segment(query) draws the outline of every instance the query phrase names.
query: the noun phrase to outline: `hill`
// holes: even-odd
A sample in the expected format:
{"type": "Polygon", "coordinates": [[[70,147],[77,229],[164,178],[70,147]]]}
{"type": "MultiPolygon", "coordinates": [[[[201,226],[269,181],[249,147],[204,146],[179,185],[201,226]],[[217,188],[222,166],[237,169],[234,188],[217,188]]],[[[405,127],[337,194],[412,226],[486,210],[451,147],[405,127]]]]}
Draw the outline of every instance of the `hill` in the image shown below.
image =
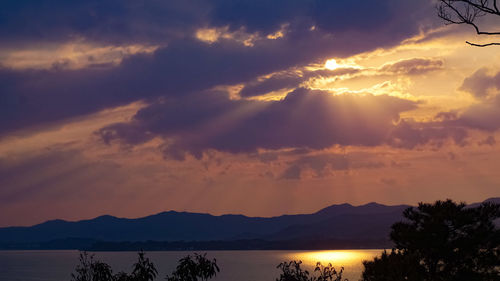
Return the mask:
{"type": "MultiPolygon", "coordinates": [[[[365,245],[386,246],[391,225],[402,218],[402,212],[408,205],[389,206],[373,203],[359,206],[353,206],[349,204],[333,205],[311,214],[287,215],[266,218],[262,217],[249,217],[241,215],[226,215],[216,216],[208,214],[170,211],[135,219],[119,218],[107,215],[88,220],[74,221],[54,220],[29,227],[12,227],[0,228],[0,248],[8,249],[27,248],[49,248],[53,249],[90,248],[98,242],[102,245],[118,245],[115,243],[132,242],[160,241],[167,242],[184,241],[182,245],[173,247],[188,248],[201,245],[209,248],[215,245],[223,245],[219,248],[244,248],[248,245],[261,245],[265,248],[277,248],[286,241],[286,248],[293,248],[293,244],[302,245],[306,241],[324,241],[320,243],[331,241],[332,247],[341,247],[343,241],[352,247],[365,245]]],[[[486,201],[499,201],[499,198],[493,198],[486,201]]],[[[166,243],[164,247],[169,248],[172,244],[166,243]]]]}

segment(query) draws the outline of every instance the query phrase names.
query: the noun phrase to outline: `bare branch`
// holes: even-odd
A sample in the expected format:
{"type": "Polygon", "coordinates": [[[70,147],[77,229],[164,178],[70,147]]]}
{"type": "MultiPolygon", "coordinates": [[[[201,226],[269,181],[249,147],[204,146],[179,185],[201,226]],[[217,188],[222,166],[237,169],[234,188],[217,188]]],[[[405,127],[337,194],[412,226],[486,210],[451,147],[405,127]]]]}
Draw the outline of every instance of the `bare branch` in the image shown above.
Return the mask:
{"type": "MultiPolygon", "coordinates": [[[[490,8],[488,5],[489,1],[479,1],[482,3],[478,4],[471,0],[447,0],[450,2],[461,2],[465,4],[466,6],[470,6],[476,8],[476,9],[485,13],[490,14],[500,15],[500,12],[497,12],[494,8],[490,8]]],[[[496,5],[496,0],[492,2],[494,2],[494,5],[496,5]]]]}
{"type": "Polygon", "coordinates": [[[472,46],[479,47],[495,46],[494,45],[500,46],[500,43],[497,43],[493,42],[495,43],[480,44],[472,43],[468,41],[466,41],[466,43],[472,46]]]}
{"type": "MultiPolygon", "coordinates": [[[[437,8],[439,17],[445,21],[445,24],[466,24],[472,26],[478,35],[500,35],[500,31],[483,31],[477,23],[477,19],[484,16],[500,16],[500,11],[497,4],[497,0],[440,0],[437,8]]],[[[500,45],[499,43],[476,44],[477,43],[465,42],[472,46],[483,47],[496,45],[500,45]]]]}

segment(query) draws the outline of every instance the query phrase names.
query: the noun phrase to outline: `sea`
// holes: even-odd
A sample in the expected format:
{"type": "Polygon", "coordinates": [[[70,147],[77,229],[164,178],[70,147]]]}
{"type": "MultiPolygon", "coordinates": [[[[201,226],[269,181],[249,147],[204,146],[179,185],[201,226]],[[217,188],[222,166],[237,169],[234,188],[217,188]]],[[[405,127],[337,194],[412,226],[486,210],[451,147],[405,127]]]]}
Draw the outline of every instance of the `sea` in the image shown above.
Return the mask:
{"type": "MultiPolygon", "coordinates": [[[[364,260],[372,260],[375,256],[380,255],[383,250],[325,250],[323,251],[218,251],[196,252],[202,254],[206,253],[207,258],[215,258],[220,268],[220,272],[211,280],[218,281],[273,281],[279,277],[280,271],[277,267],[279,263],[293,260],[302,261],[302,267],[313,272],[317,261],[327,266],[330,262],[337,270],[344,267],[343,280],[356,281],[361,278],[364,260]]],[[[0,251],[0,281],[70,281],[72,273],[78,263],[79,252],[75,250],[55,251],[0,251]]],[[[166,275],[171,273],[175,268],[179,259],[193,253],[188,251],[173,251],[155,252],[146,252],[146,256],[154,263],[159,272],[157,280],[165,280],[166,275]]],[[[137,260],[137,252],[94,252],[94,258],[110,264],[116,274],[118,271],[131,272],[133,263],[137,260]]]]}

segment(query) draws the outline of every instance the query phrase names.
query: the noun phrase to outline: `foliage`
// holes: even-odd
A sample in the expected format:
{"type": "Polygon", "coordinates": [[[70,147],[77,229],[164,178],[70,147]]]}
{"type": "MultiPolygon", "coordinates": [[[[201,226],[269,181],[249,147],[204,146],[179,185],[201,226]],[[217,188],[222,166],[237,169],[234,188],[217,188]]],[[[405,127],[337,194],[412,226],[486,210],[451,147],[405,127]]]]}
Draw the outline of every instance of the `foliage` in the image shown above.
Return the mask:
{"type": "Polygon", "coordinates": [[[86,252],[81,252],[79,258],[80,264],[75,267],[75,273],[71,273],[71,281],[113,281],[114,279],[111,267],[107,264],[100,261],[94,259],[94,255],[90,255],[86,252]]]}
{"type": "Polygon", "coordinates": [[[130,281],[134,280],[131,278],[133,277],[128,274],[124,272],[121,272],[117,274],[114,277],[114,281],[130,281]]]}
{"type": "MultiPolygon", "coordinates": [[[[500,16],[500,10],[496,0],[438,0],[438,16],[448,24],[465,24],[473,27],[478,35],[500,35],[500,31],[485,31],[478,25],[478,19],[485,16],[492,17],[500,16]]],[[[491,42],[493,43],[479,44],[473,43],[466,41],[470,45],[479,47],[483,47],[495,45],[500,45],[500,43],[491,42]]]]}
{"type": "Polygon", "coordinates": [[[151,281],[155,279],[158,273],[157,270],[154,265],[149,259],[150,258],[145,258],[145,254],[142,251],[138,253],[139,258],[137,262],[134,265],[134,269],[132,273],[132,277],[131,280],[136,281],[151,281]]]}
{"type": "Polygon", "coordinates": [[[94,259],[94,255],[90,255],[86,252],[80,252],[80,264],[76,266],[75,273],[71,273],[72,281],[153,281],[157,275],[157,271],[153,263],[147,258],[146,259],[142,251],[138,253],[139,257],[137,262],[134,265],[134,269],[131,275],[123,272],[113,275],[111,267],[105,263],[94,259]]]}
{"type": "Polygon", "coordinates": [[[418,208],[407,208],[403,214],[407,221],[397,223],[392,226],[391,239],[395,244],[396,249],[389,254],[385,253],[379,258],[369,262],[364,262],[365,270],[363,274],[363,280],[368,281],[382,280],[386,281],[397,280],[448,281],[469,280],[500,280],[500,230],[495,226],[494,221],[500,218],[500,204],[484,203],[474,208],[448,200],[446,201],[438,201],[433,204],[419,204],[418,208]]]}
{"type": "Polygon", "coordinates": [[[367,281],[394,281],[398,280],[417,281],[421,281],[422,269],[415,257],[397,250],[393,250],[388,254],[385,250],[380,257],[376,257],[371,261],[363,261],[364,269],[362,276],[362,280],[367,281]]]}
{"type": "Polygon", "coordinates": [[[166,279],[168,281],[199,281],[197,280],[205,281],[215,276],[220,271],[218,265],[217,267],[216,259],[210,260],[206,258],[206,254],[202,255],[195,253],[193,258],[189,255],[179,260],[179,263],[175,270],[172,274],[172,276],[167,276],[166,279]]]}
{"type": "Polygon", "coordinates": [[[276,267],[282,270],[280,277],[275,280],[278,281],[341,281],[342,279],[343,267],[340,271],[336,271],[332,264],[328,264],[327,266],[323,266],[320,262],[317,263],[314,272],[319,274],[316,276],[312,276],[308,271],[301,268],[302,261],[292,261],[288,262],[282,262],[276,267]]]}

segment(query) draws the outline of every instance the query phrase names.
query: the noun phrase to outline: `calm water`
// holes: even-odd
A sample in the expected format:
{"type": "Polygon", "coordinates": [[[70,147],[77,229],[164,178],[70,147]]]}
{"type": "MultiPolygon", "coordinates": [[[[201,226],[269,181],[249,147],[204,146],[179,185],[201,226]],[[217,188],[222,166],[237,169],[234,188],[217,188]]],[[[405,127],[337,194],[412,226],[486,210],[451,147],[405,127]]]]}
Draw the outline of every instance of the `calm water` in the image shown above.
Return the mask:
{"type": "MultiPolygon", "coordinates": [[[[279,270],[275,268],[280,262],[292,260],[302,260],[306,269],[312,270],[317,261],[326,264],[330,262],[337,268],[344,267],[345,271],[344,277],[351,281],[360,279],[362,268],[362,261],[371,259],[375,256],[380,254],[382,250],[337,250],[333,251],[207,251],[207,257],[216,257],[221,271],[213,281],[262,281],[267,280],[272,281],[279,276],[279,270]]],[[[78,261],[78,251],[0,251],[0,281],[70,281],[70,275],[78,261]]],[[[121,271],[130,272],[132,265],[136,260],[138,254],[134,252],[99,252],[94,255],[99,259],[111,265],[115,273],[121,271]]],[[[192,252],[147,252],[147,256],[153,261],[159,270],[159,280],[163,280],[167,273],[172,273],[179,259],[192,252]]]]}

